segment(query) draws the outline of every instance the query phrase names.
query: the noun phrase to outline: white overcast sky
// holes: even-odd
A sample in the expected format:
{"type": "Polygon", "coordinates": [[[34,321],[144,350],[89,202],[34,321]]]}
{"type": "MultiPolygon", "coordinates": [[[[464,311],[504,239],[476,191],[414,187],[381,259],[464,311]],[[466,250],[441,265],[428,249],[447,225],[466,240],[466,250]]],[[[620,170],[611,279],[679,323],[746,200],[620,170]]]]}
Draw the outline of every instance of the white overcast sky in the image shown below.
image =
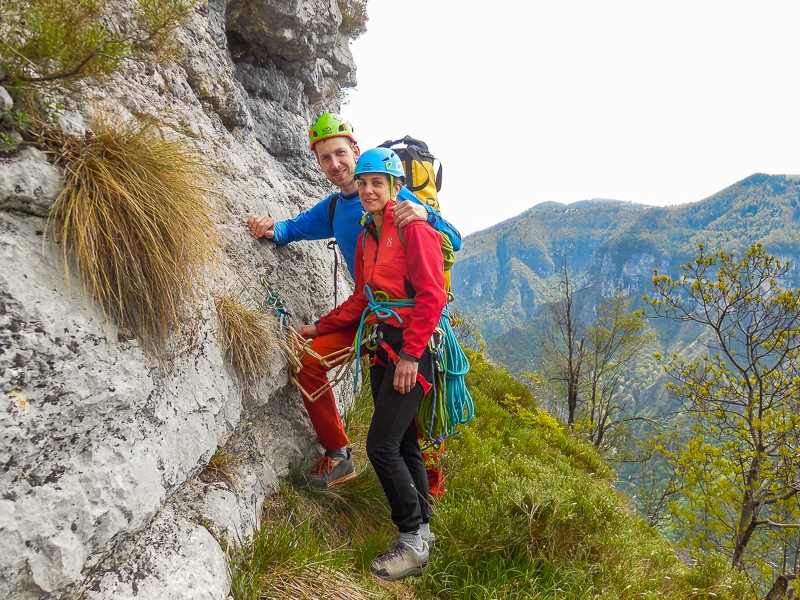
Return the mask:
{"type": "Polygon", "coordinates": [[[440,197],[443,214],[465,234],[483,229],[547,200],[568,203],[591,198],[608,198],[654,205],[680,204],[705,198],[753,173],[800,174],[800,0],[707,1],[493,0],[478,3],[461,0],[370,0],[368,32],[350,45],[358,68],[358,86],[349,92],[342,114],[353,123],[362,151],[406,134],[425,140],[444,165],[444,183],[440,197]]]}

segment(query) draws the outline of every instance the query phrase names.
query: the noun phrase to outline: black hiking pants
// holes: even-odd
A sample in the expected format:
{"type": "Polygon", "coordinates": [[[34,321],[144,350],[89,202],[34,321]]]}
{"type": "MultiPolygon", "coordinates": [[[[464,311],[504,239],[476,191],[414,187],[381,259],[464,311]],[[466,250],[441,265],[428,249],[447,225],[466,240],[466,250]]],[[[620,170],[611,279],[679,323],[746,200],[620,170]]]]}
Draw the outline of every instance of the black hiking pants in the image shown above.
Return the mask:
{"type": "MultiPolygon", "coordinates": [[[[374,410],[366,441],[367,454],[380,481],[391,508],[391,517],[400,532],[407,533],[418,531],[420,523],[429,521],[432,513],[427,475],[418,440],[416,423],[414,418],[424,393],[419,381],[407,394],[401,394],[394,389],[393,384],[396,365],[383,348],[379,347],[370,357],[375,360],[370,368],[370,379],[374,410]]],[[[398,354],[402,346],[402,330],[382,324],[383,339],[398,354]]],[[[433,379],[431,355],[427,347],[418,364],[418,372],[430,383],[433,379]]]]}

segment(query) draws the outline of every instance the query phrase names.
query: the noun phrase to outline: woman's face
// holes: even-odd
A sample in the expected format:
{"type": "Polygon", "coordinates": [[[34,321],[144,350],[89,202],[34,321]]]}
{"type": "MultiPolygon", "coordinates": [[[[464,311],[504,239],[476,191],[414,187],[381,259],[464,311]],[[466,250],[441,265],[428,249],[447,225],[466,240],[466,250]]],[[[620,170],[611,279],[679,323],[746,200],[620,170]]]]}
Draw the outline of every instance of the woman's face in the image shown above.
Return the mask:
{"type": "MultiPolygon", "coordinates": [[[[381,212],[392,197],[389,176],[381,173],[367,173],[361,175],[357,182],[360,200],[363,208],[368,212],[373,213],[377,213],[381,212]]],[[[395,186],[399,188],[399,183],[395,186]]]]}

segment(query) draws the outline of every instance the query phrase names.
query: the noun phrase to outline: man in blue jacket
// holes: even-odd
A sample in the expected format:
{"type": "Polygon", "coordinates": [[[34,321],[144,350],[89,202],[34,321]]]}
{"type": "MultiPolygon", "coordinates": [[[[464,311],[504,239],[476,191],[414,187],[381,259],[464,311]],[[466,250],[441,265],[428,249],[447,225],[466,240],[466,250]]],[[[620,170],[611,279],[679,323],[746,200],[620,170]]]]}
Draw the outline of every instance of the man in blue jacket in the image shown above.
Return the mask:
{"type": "MultiPolygon", "coordinates": [[[[308,210],[289,220],[276,221],[267,216],[253,216],[247,221],[250,232],[256,238],[264,238],[281,245],[295,241],[327,239],[335,237],[350,273],[354,278],[354,265],[357,239],[363,230],[360,222],[364,212],[359,199],[354,173],[360,152],[350,124],[330,112],[320,116],[309,131],[310,145],[324,174],[340,191],[330,195],[308,210]]],[[[352,478],[356,475],[346,435],[332,390],[328,390],[314,402],[302,397],[321,446],[325,449],[325,454],[305,477],[310,486],[327,488],[352,478]]],[[[394,221],[401,227],[414,220],[425,220],[448,237],[457,252],[461,244],[460,234],[431,207],[423,204],[404,187],[397,198],[401,201],[394,210],[394,221]]],[[[357,333],[357,324],[349,328],[313,338],[311,349],[321,357],[352,345],[357,333]]],[[[305,355],[298,378],[300,384],[310,395],[327,385],[327,368],[310,354],[305,355]]],[[[298,329],[300,335],[308,335],[305,326],[298,329]]]]}

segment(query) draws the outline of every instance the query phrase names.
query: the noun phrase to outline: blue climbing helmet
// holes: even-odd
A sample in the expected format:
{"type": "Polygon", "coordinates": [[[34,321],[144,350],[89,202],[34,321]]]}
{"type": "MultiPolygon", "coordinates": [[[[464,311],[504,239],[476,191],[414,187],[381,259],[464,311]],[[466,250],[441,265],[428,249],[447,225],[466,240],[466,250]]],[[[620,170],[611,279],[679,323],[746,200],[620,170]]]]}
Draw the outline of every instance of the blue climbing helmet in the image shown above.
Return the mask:
{"type": "Polygon", "coordinates": [[[358,179],[361,174],[372,173],[382,173],[399,179],[404,180],[405,174],[402,161],[398,155],[391,149],[378,147],[367,151],[362,154],[358,160],[355,171],[355,178],[358,179]]]}

